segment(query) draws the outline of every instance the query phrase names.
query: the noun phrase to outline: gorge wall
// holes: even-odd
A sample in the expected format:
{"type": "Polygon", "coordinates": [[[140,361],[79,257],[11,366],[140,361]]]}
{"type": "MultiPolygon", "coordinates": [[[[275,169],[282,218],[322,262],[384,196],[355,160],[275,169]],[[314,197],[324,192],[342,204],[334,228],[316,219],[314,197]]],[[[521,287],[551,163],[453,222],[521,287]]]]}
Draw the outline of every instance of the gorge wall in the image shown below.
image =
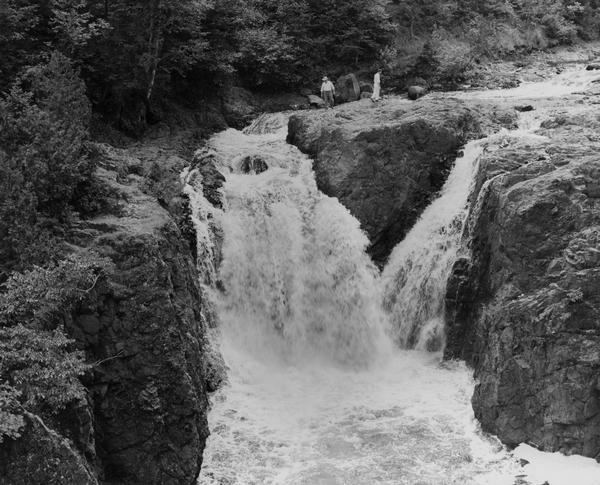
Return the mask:
{"type": "Polygon", "coordinates": [[[543,450],[582,454],[600,459],[600,388],[598,379],[600,367],[600,201],[599,124],[592,98],[587,98],[586,107],[576,103],[565,104],[545,121],[538,133],[549,138],[513,140],[505,147],[487,153],[481,160],[475,199],[479,198],[469,217],[469,230],[464,239],[470,241],[468,256],[456,262],[447,291],[448,358],[463,358],[473,366],[478,383],[473,398],[473,408],[484,429],[499,436],[509,446],[528,441],[543,450]]]}
{"type": "Polygon", "coordinates": [[[171,151],[142,145],[125,150],[94,143],[90,151],[98,160],[94,186],[97,215],[77,222],[66,238],[73,252],[94,254],[109,259],[111,266],[97,281],[75,313],[65,317],[65,328],[94,367],[82,378],[89,394],[84,401],[71,405],[50,422],[43,422],[35,416],[30,417],[21,438],[0,444],[0,484],[32,483],[194,484],[199,473],[205,441],[209,433],[207,422],[207,392],[215,389],[221,376],[214,366],[219,358],[209,342],[209,328],[215,326],[213,310],[200,284],[196,253],[196,233],[191,222],[189,202],[183,195],[179,174],[188,163],[171,151]]]}
{"type": "Polygon", "coordinates": [[[306,112],[290,117],[288,141],[313,158],[313,166],[319,188],[328,195],[338,198],[360,222],[371,240],[370,255],[381,266],[393,248],[403,238],[443,184],[462,145],[470,139],[479,138],[500,128],[514,126],[516,115],[514,110],[502,108],[492,103],[468,102],[451,99],[430,99],[424,98],[415,103],[399,99],[391,100],[376,106],[368,99],[338,107],[335,111],[306,112]]]}

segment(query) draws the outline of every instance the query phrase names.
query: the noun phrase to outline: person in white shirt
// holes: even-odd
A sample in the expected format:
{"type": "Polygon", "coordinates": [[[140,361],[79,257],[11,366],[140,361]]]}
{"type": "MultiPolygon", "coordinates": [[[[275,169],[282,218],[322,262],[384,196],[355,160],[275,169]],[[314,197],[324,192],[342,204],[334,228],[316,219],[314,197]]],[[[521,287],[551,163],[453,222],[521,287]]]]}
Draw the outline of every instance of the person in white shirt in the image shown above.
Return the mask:
{"type": "Polygon", "coordinates": [[[372,101],[378,101],[382,98],[380,98],[381,80],[381,69],[378,69],[374,76],[373,85],[373,91],[372,98],[371,96],[372,101]]]}
{"type": "Polygon", "coordinates": [[[328,108],[332,108],[334,104],[335,87],[334,87],[333,83],[329,80],[327,76],[322,77],[321,93],[321,97],[325,102],[328,108]]]}

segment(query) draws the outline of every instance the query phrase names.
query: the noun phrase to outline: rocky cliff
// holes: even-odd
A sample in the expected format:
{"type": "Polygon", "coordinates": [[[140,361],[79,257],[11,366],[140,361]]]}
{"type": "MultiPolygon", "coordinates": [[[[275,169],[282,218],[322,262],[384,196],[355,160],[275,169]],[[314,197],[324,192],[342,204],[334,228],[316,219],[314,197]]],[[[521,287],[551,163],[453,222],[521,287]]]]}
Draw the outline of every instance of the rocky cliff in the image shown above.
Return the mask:
{"type": "Polygon", "coordinates": [[[370,255],[379,264],[383,264],[394,246],[401,240],[443,184],[461,147],[466,141],[514,124],[516,117],[514,110],[501,108],[493,103],[473,102],[451,99],[422,99],[415,103],[395,97],[377,105],[366,99],[338,107],[334,110],[300,113],[290,117],[288,141],[313,158],[313,166],[319,188],[328,195],[337,197],[361,223],[371,240],[370,255]]]}
{"type": "Polygon", "coordinates": [[[208,392],[215,389],[223,375],[218,372],[219,358],[208,339],[214,312],[200,285],[196,253],[196,234],[190,218],[189,202],[183,194],[179,174],[187,163],[173,151],[141,144],[126,150],[95,143],[89,151],[98,161],[94,184],[89,188],[88,215],[74,223],[71,232],[65,236],[71,251],[81,254],[92,253],[110,260],[110,267],[88,291],[83,303],[66,320],[66,331],[85,353],[93,369],[83,377],[89,396],[82,402],[74,403],[49,422],[44,423],[36,417],[29,419],[21,438],[0,447],[0,469],[8,479],[1,478],[0,483],[59,484],[109,483],[114,484],[194,484],[199,473],[205,441],[209,433],[206,417],[208,392]]]}
{"type": "Polygon", "coordinates": [[[473,366],[478,383],[473,398],[474,410],[484,429],[497,435],[510,446],[526,441],[544,450],[583,454],[600,460],[600,145],[598,117],[593,107],[585,107],[574,97],[570,106],[552,112],[538,133],[549,138],[514,139],[504,147],[489,152],[482,158],[474,198],[478,200],[469,217],[468,255],[457,262],[449,282],[447,296],[448,344],[446,358],[464,358],[473,366]]]}

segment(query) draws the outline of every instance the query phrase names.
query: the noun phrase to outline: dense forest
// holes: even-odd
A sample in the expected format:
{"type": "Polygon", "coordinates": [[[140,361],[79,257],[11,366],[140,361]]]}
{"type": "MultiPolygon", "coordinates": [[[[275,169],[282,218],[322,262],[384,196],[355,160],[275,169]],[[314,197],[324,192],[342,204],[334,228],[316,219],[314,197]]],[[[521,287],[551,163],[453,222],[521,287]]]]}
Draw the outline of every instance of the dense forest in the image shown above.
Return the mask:
{"type": "Polygon", "coordinates": [[[62,330],[63,319],[109,269],[108,260],[79,256],[64,242],[64,235],[75,222],[99,211],[94,161],[89,144],[91,123],[102,123],[138,136],[140,127],[127,124],[126,119],[137,118],[144,125],[157,122],[173,102],[192,108],[219,97],[222,87],[234,85],[265,93],[298,91],[303,88],[315,89],[323,72],[335,77],[352,71],[364,76],[378,66],[384,69],[388,89],[402,90],[409,79],[416,77],[443,87],[467,81],[485,61],[558,45],[596,39],[600,34],[600,0],[587,0],[40,0],[0,0],[0,285],[0,439],[19,436],[24,411],[48,417],[85,393],[79,378],[89,369],[84,356],[62,330]]]}

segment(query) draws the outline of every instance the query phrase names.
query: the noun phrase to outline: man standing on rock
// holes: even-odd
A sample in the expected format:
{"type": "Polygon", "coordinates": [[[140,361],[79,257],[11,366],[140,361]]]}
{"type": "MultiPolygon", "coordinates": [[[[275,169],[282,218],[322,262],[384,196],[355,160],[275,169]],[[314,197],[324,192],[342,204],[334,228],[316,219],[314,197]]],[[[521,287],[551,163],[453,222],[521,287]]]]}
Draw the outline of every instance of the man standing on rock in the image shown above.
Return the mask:
{"type": "Polygon", "coordinates": [[[333,107],[334,103],[335,88],[332,82],[328,79],[327,75],[322,78],[321,93],[321,97],[325,102],[328,108],[329,109],[333,107]]]}
{"type": "Polygon", "coordinates": [[[381,78],[381,68],[379,68],[375,74],[374,76],[373,85],[373,93],[371,97],[371,100],[375,102],[380,100],[381,78]]]}

